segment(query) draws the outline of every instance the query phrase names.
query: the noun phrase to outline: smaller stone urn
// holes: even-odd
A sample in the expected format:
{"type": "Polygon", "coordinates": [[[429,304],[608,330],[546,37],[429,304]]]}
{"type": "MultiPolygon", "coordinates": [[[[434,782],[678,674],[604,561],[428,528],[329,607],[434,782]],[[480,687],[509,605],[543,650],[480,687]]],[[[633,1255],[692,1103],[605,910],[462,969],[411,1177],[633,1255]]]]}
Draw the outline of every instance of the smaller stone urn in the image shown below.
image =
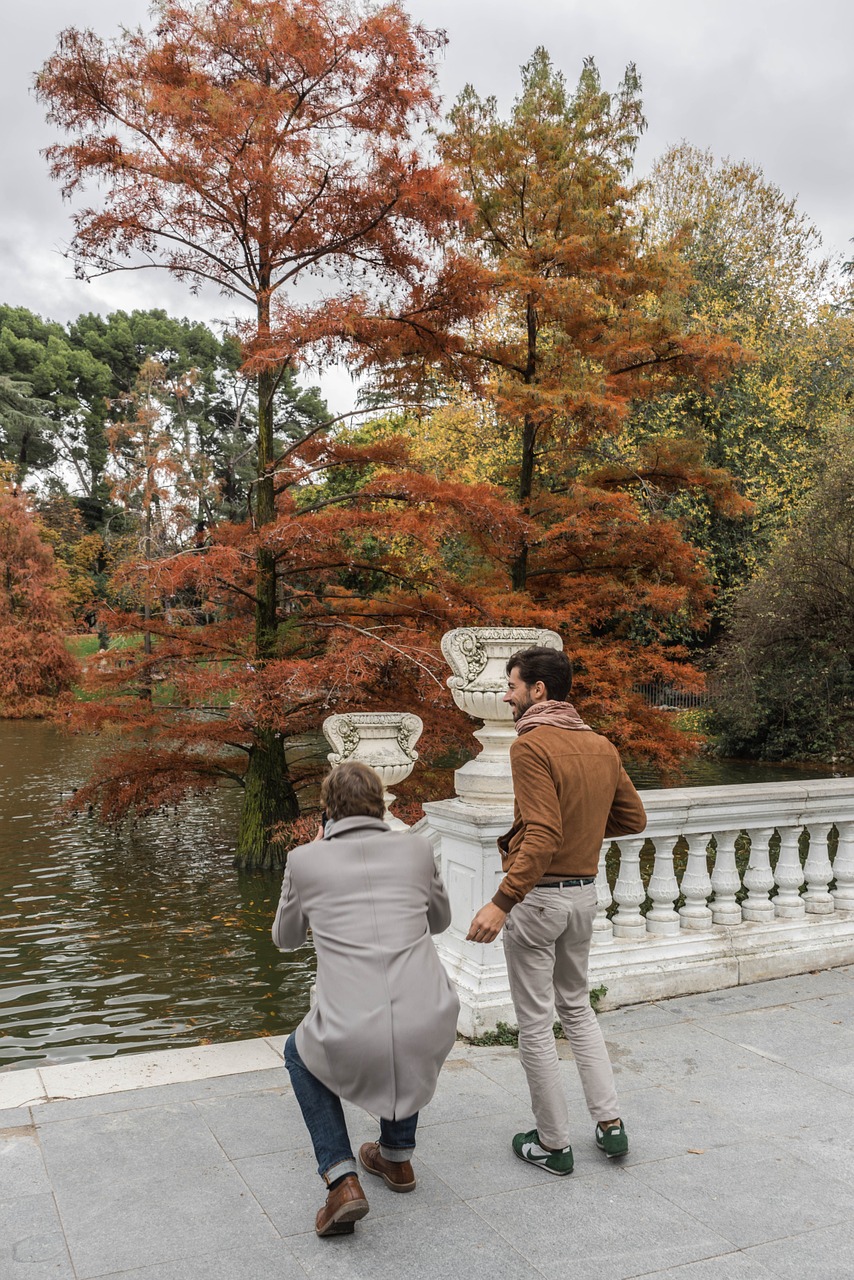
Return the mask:
{"type": "Polygon", "coordinates": [[[473,735],[484,745],[482,752],[455,772],[455,784],[458,798],[467,804],[492,806],[512,801],[513,793],[509,751],[515,735],[511,709],[502,699],[507,688],[506,662],[516,651],[534,647],[545,647],[562,650],[562,640],[556,632],[540,628],[506,627],[458,628],[444,634],[441,644],[442,651],[454,674],[447,681],[456,705],[470,716],[483,720],[485,725],[473,735]]]}
{"type": "Polygon", "coordinates": [[[396,797],[388,789],[409,776],[418,758],[415,746],[423,730],[423,722],[414,714],[395,712],[354,712],[329,716],[323,721],[322,730],[333,751],[326,757],[333,766],[345,760],[355,760],[370,766],[379,774],[385,790],[384,799],[386,807],[385,820],[392,829],[406,829],[406,824],[388,812],[396,797]]]}

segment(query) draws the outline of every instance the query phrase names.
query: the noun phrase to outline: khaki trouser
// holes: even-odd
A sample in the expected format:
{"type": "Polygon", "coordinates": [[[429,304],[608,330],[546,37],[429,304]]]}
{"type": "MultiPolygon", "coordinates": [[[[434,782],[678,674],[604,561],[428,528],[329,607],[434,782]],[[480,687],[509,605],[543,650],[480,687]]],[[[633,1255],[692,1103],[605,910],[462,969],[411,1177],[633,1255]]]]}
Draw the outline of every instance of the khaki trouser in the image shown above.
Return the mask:
{"type": "Polygon", "coordinates": [[[526,1073],[536,1125],[541,1141],[550,1148],[565,1148],[570,1142],[568,1113],[553,1033],[554,1012],[559,1018],[577,1065],[590,1115],[597,1122],[620,1116],[611,1065],[599,1024],[590,1004],[588,990],[588,957],[597,901],[596,884],[561,888],[535,888],[509,913],[504,928],[504,945],[510,988],[518,1023],[520,1059],[526,1073]]]}

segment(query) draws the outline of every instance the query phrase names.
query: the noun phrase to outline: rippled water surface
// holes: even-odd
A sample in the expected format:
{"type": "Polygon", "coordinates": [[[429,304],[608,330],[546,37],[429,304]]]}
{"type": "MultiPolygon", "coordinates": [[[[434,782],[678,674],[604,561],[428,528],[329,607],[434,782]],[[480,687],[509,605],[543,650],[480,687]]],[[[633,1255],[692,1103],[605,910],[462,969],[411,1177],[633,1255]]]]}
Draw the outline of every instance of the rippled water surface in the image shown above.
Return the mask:
{"type": "MultiPolygon", "coordinates": [[[[282,955],[271,945],[270,930],[279,891],[279,878],[238,875],[232,864],[238,797],[224,789],[176,815],[168,814],[114,834],[87,818],[56,817],[59,804],[86,775],[92,756],[104,747],[97,741],[65,737],[44,723],[0,721],[0,1066],[20,1067],[282,1032],[294,1028],[307,1008],[314,965],[313,949],[282,955]]],[[[688,763],[682,785],[779,781],[823,772],[699,759],[688,763]]],[[[652,772],[631,770],[638,786],[658,786],[652,772]]]]}
{"type": "Polygon", "coordinates": [[[0,1066],[31,1066],[282,1032],[293,1028],[306,1011],[314,964],[312,948],[284,955],[274,949],[269,933],[279,892],[279,879],[238,875],[232,864],[238,797],[224,790],[175,815],[163,815],[116,834],[85,818],[57,818],[57,806],[84,777],[96,743],[62,736],[46,723],[0,721],[0,1066]]]}

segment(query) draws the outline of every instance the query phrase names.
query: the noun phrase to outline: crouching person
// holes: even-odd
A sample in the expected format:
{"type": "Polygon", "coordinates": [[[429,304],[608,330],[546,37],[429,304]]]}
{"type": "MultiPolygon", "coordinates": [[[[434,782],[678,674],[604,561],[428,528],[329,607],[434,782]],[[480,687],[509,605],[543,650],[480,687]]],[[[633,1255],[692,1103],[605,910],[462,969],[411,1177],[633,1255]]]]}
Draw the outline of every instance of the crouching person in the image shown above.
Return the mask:
{"type": "Polygon", "coordinates": [[[363,1170],[381,1178],[392,1191],[411,1192],[417,1185],[411,1164],[418,1114],[434,1093],[440,1069],[455,1040],[459,1001],[429,936],[447,929],[451,915],[447,894],[435,868],[431,846],[425,838],[389,829],[384,820],[383,786],[378,775],[364,764],[344,761],[325,778],[320,797],[327,818],[322,838],[290,852],[272,937],[281,951],[301,947],[311,926],[317,959],[316,1003],[285,1044],[285,1063],[314,1148],[319,1173],[328,1187],[327,1201],[316,1217],[316,1232],[321,1236],[349,1233],[370,1208],[358,1178],[342,1107],[342,1098],[381,1118],[379,1141],[363,1144],[358,1155],[363,1170]]]}

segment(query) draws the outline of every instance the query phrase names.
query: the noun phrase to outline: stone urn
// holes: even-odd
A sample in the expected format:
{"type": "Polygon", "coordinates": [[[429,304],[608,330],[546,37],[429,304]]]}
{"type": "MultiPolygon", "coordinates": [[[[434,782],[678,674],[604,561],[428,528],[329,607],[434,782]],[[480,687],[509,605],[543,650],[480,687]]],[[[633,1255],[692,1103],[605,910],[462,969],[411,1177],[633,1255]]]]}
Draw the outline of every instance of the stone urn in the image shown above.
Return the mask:
{"type": "Polygon", "coordinates": [[[389,789],[409,776],[418,758],[415,746],[423,730],[423,722],[415,714],[396,712],[354,712],[329,716],[323,722],[322,731],[333,749],[327,757],[331,765],[336,765],[345,760],[356,760],[368,765],[378,773],[383,783],[386,809],[385,820],[393,829],[406,829],[406,824],[388,812],[395,799],[389,789]]]}
{"type": "Polygon", "coordinates": [[[540,628],[506,627],[458,628],[445,634],[441,643],[442,651],[454,674],[447,681],[456,705],[467,714],[485,722],[473,735],[482,743],[483,751],[455,772],[455,784],[458,798],[467,804],[492,806],[512,801],[513,792],[509,756],[510,745],[516,736],[510,706],[502,700],[507,688],[506,662],[516,651],[533,647],[545,647],[562,650],[562,640],[556,632],[540,628]]]}

